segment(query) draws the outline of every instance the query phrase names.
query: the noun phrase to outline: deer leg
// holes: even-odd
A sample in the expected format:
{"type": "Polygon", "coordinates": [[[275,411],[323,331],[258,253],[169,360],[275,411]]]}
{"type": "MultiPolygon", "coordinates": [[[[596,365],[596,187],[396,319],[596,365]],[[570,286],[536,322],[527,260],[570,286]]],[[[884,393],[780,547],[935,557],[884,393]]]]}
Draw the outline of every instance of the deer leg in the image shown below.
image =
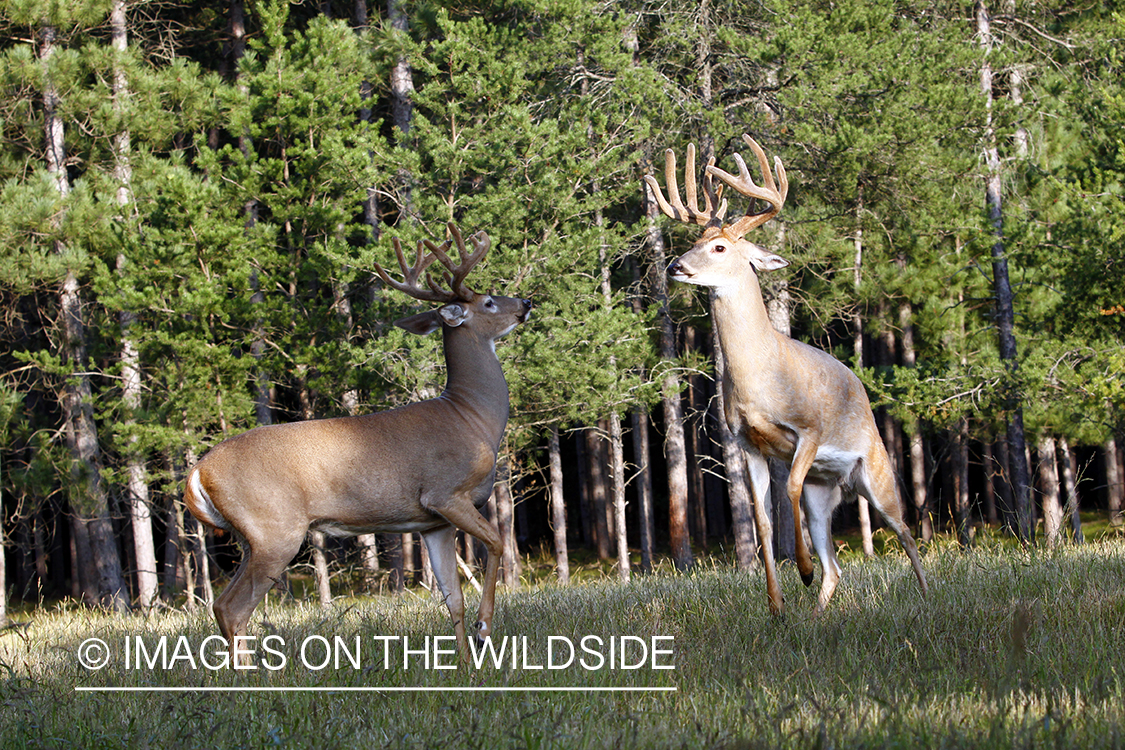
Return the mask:
{"type": "Polygon", "coordinates": [[[898,538],[909,558],[923,596],[928,594],[928,586],[916,544],[903,517],[903,507],[896,489],[889,459],[884,450],[881,455],[877,452],[874,457],[876,466],[864,465],[857,478],[856,491],[870,502],[898,538]]]}
{"type": "Polygon", "coordinates": [[[795,551],[797,564],[802,580],[806,586],[811,584],[813,577],[813,566],[810,554],[804,540],[801,519],[801,499],[806,477],[816,456],[818,445],[815,441],[805,438],[798,442],[790,470],[787,487],[787,493],[792,506],[795,531],[795,551]]]}
{"type": "Polygon", "coordinates": [[[432,569],[451,617],[458,646],[463,662],[468,663],[470,658],[464,624],[464,604],[456,560],[456,526],[443,526],[421,534],[428,551],[432,569]]]}
{"type": "MultiPolygon", "coordinates": [[[[257,545],[248,541],[244,548],[244,557],[234,577],[213,605],[213,613],[221,633],[227,640],[233,655],[240,645],[239,640],[245,637],[247,625],[253,612],[299,550],[307,529],[301,529],[300,533],[288,539],[261,541],[257,545]]],[[[250,665],[249,654],[240,654],[237,659],[239,664],[250,665]]]]}
{"type": "Polygon", "coordinates": [[[833,512],[841,497],[841,491],[838,485],[827,485],[819,483],[808,483],[805,487],[805,506],[812,545],[817,554],[822,566],[822,581],[816,611],[818,615],[824,611],[836,588],[841,576],[841,570],[831,538],[831,520],[833,512]]]}
{"type": "Polygon", "coordinates": [[[773,552],[773,533],[770,515],[770,477],[767,459],[757,450],[747,449],[744,453],[752,491],[754,496],[754,515],[765,572],[770,611],[774,615],[782,615],[784,608],[782,594],[777,578],[776,569],[773,552]]]}
{"type": "Polygon", "coordinates": [[[437,512],[453,525],[481,541],[487,547],[488,555],[478,616],[475,628],[475,635],[479,640],[491,635],[491,624],[495,603],[495,590],[498,579],[500,562],[503,550],[499,533],[495,526],[489,523],[467,498],[455,502],[437,512]]]}

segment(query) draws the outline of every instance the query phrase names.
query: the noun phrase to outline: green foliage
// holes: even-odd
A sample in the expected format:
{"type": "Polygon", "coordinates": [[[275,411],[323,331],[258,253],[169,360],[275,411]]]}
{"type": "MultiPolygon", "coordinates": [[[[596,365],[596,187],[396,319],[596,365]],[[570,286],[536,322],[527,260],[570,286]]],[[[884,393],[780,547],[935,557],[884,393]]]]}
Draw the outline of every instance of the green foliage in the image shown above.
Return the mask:
{"type": "MultiPolygon", "coordinates": [[[[968,417],[978,439],[994,435],[1014,387],[1024,394],[1029,431],[1065,434],[1075,444],[1097,444],[1125,425],[1122,270],[1125,265],[1123,16],[1115,6],[1021,3],[999,18],[1005,43],[992,53],[997,104],[987,113],[978,84],[982,53],[960,5],[802,0],[598,3],[586,0],[408,4],[405,34],[377,18],[359,31],[311,6],[272,0],[247,4],[247,54],[228,67],[226,18],[214,8],[131,4],[128,50],[113,50],[105,34],[109,2],[0,2],[0,135],[0,369],[29,409],[13,414],[5,455],[21,451],[30,486],[45,497],[69,482],[56,405],[60,386],[75,370],[63,355],[56,297],[60,281],[71,272],[83,292],[96,414],[111,478],[128,444],[141,450],[154,476],[256,421],[254,395],[263,377],[274,390],[275,417],[283,420],[384,408],[438,393],[444,377],[438,340],[407,336],[390,324],[420,306],[373,280],[373,263],[393,265],[390,237],[444,239],[446,222],[489,233],[494,249],[469,282],[478,288],[534,299],[533,318],[499,345],[512,392],[511,450],[536,446],[548,426],[583,426],[658,398],[654,305],[639,279],[661,272],[646,255],[638,180],[658,149],[696,141],[729,168],[745,131],[785,160],[792,186],[783,216],[796,337],[821,343],[848,361],[854,315],[873,338],[910,316],[918,365],[863,368],[872,397],[906,422],[939,432],[968,417]],[[1019,371],[1003,368],[996,353],[989,257],[994,238],[982,208],[979,153],[994,131],[1005,163],[1006,249],[1016,287],[1019,371]],[[44,165],[45,94],[53,88],[65,130],[67,198],[44,165]],[[410,64],[414,86],[409,133],[391,126],[390,70],[401,58],[410,64]],[[126,406],[120,382],[125,342],[136,347],[142,368],[143,402],[126,406]],[[40,59],[45,24],[58,32],[50,60],[40,59]],[[360,207],[372,194],[379,200],[374,225],[360,207]],[[1022,71],[1023,104],[1014,100],[1015,70],[1022,71]],[[854,265],[857,238],[863,250],[858,285],[854,265]]],[[[680,292],[672,302],[679,319],[703,326],[701,295],[680,292]]],[[[695,238],[695,227],[668,229],[675,249],[695,238]]],[[[663,367],[697,366],[692,353],[663,367]]]]}

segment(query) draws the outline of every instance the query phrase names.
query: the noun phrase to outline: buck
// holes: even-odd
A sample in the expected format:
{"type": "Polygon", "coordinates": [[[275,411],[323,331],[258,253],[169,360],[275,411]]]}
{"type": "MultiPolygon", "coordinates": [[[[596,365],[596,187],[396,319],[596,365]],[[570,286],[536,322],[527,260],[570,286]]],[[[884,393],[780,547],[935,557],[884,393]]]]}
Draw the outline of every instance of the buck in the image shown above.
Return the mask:
{"type": "Polygon", "coordinates": [[[879,435],[865,389],[856,374],[829,354],[779,333],[770,325],[757,274],[786,267],[787,260],[743,238],[748,232],[775,217],[784,205],[789,184],[780,158],[775,157],[777,182],[764,152],[752,138],[742,137],[758,159],[764,183],[756,186],[741,155],[735,154],[737,177],[716,167],[712,158],[704,170],[704,210],[699,210],[695,176],[695,146],[688,146],[685,173],[686,206],[679,195],[675,153],[667,150],[665,175],[670,201],[665,198],[655,177],[645,176],[662,211],[675,220],[704,227],[701,238],[667,269],[672,279],[713,289],[712,318],[726,364],[724,377],[725,419],[743,448],[755,502],[754,518],[762,548],[770,610],[781,615],[783,602],[770,546],[772,524],[766,506],[771,495],[767,457],[779,458],[791,467],[786,492],[794,510],[797,567],[806,585],[812,583],[813,565],[801,528],[802,499],[812,543],[822,566],[822,579],[815,612],[822,613],[840,581],[841,571],[830,536],[832,515],[846,488],[868,499],[899,539],[910,560],[924,596],[928,588],[914,541],[906,525],[890,461],[879,435]],[[724,225],[727,202],[722,199],[723,185],[715,186],[715,176],[742,195],[768,203],[768,208],[724,225]]]}
{"type": "Polygon", "coordinates": [[[463,661],[469,659],[455,543],[458,528],[484,543],[488,556],[475,633],[480,639],[490,634],[502,544],[497,530],[479,512],[494,487],[496,457],[509,414],[509,394],[494,342],[530,317],[531,300],[476,293],[464,284],[466,276],[491,248],[484,231],[469,238],[474,248],[470,254],[457,227],[448,225],[461,257],[458,265],[449,256],[450,242],[419,241],[415,263],[408,267],[399,240],[392,241],[404,281],[396,281],[377,263],[374,269],[387,285],[418,300],[441,304],[438,309],[397,320],[395,325],[420,336],[442,329],[448,386],[437,398],[378,413],[258,427],[216,445],[189,471],[184,501],[201,523],[234,532],[242,544],[244,556],[232,579],[215,603],[212,611],[234,654],[252,613],[299,550],[309,528],[339,535],[379,532],[421,534],[452,622],[463,661]],[[426,269],[439,260],[447,290],[426,269]]]}

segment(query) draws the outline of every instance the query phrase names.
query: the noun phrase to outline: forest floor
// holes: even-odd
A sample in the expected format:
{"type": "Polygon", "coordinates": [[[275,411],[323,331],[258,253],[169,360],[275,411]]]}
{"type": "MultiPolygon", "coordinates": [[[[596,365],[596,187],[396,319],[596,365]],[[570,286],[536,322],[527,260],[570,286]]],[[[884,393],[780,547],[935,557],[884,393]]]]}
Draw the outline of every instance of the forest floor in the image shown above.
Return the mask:
{"type": "Polygon", "coordinates": [[[973,549],[964,552],[946,538],[928,545],[923,558],[931,594],[924,600],[900,550],[865,560],[845,538],[844,578],[826,614],[815,618],[816,586],[805,589],[791,565],[781,569],[788,614],[778,619],[768,614],[761,574],[736,570],[720,558],[704,558],[689,575],[658,571],[623,584],[603,576],[566,587],[545,581],[499,594],[492,654],[479,654],[477,667],[458,667],[444,606],[424,596],[341,597],[328,608],[272,595],[251,623],[257,670],[231,669],[209,613],[167,609],[148,617],[123,617],[62,603],[21,614],[22,625],[0,634],[0,747],[253,747],[712,748],[938,748],[1125,747],[1125,540],[1117,530],[1088,528],[1086,545],[1024,550],[991,534],[978,534],[973,549]]]}

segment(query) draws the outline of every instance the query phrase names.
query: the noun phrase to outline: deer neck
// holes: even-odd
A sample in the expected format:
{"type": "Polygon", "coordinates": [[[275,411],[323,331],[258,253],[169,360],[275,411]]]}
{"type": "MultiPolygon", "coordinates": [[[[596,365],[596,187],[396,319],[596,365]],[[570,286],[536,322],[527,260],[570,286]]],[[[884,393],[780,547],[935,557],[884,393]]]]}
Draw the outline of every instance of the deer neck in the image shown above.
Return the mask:
{"type": "Polygon", "coordinates": [[[477,426],[487,440],[498,447],[509,415],[509,393],[505,378],[492,340],[478,336],[470,330],[445,326],[443,330],[444,350],[447,372],[447,384],[441,398],[454,405],[465,418],[477,426]]]}
{"type": "Polygon", "coordinates": [[[762,295],[756,271],[748,265],[745,274],[731,284],[715,288],[712,303],[712,315],[716,331],[727,365],[728,376],[734,373],[750,373],[776,364],[780,336],[771,325],[762,295]]]}

